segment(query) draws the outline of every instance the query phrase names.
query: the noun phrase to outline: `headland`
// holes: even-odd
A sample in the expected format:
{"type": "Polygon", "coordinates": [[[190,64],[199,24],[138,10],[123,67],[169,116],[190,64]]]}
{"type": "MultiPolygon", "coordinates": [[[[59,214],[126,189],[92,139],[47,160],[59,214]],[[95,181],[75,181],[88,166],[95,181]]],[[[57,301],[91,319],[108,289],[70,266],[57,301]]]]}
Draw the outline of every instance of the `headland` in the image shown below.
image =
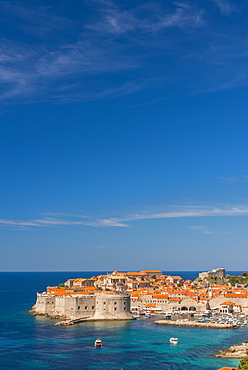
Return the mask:
{"type": "MultiPolygon", "coordinates": [[[[29,312],[34,315],[43,315],[53,318],[57,318],[69,323],[91,320],[122,320],[133,319],[132,314],[138,315],[147,313],[156,314],[187,314],[193,317],[210,314],[216,316],[241,315],[246,316],[248,312],[248,286],[239,282],[246,282],[240,279],[236,281],[232,277],[226,276],[223,267],[205,273],[201,273],[195,281],[184,280],[179,276],[164,275],[161,270],[144,270],[136,272],[120,272],[116,270],[108,274],[95,276],[88,278],[69,279],[55,287],[48,286],[45,292],[37,294],[36,303],[29,312]]],[[[198,323],[194,318],[194,322],[186,324],[166,321],[165,325],[184,325],[195,327],[215,327],[222,328],[224,324],[228,328],[234,328],[240,325],[237,318],[232,322],[225,322],[209,323],[198,323]]]]}

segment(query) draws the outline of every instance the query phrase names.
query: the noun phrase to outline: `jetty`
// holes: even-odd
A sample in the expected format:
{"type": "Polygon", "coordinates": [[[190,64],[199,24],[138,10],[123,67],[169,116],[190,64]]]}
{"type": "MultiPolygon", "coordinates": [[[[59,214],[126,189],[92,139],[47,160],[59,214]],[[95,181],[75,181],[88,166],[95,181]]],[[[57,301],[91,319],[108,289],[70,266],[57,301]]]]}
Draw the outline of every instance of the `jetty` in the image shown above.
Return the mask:
{"type": "Polygon", "coordinates": [[[239,326],[234,324],[224,323],[214,323],[208,322],[206,323],[194,321],[189,321],[175,320],[177,321],[169,320],[158,320],[154,322],[154,323],[158,325],[177,326],[190,327],[218,329],[235,329],[239,328],[239,326]]]}

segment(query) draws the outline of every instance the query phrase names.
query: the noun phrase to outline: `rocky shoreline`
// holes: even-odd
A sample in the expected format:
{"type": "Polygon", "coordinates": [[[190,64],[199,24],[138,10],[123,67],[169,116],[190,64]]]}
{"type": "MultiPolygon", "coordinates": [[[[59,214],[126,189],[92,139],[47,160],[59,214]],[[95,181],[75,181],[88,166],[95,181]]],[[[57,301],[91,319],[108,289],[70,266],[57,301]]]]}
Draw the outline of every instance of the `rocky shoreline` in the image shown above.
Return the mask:
{"type": "Polygon", "coordinates": [[[241,359],[248,358],[248,343],[247,341],[239,345],[234,345],[227,349],[221,350],[218,354],[214,355],[215,357],[224,358],[232,358],[241,359]]]}
{"type": "Polygon", "coordinates": [[[228,329],[237,329],[238,327],[237,325],[231,324],[210,323],[205,323],[194,321],[181,321],[163,320],[159,320],[154,322],[155,324],[160,325],[177,326],[196,327],[201,328],[228,329]]]}

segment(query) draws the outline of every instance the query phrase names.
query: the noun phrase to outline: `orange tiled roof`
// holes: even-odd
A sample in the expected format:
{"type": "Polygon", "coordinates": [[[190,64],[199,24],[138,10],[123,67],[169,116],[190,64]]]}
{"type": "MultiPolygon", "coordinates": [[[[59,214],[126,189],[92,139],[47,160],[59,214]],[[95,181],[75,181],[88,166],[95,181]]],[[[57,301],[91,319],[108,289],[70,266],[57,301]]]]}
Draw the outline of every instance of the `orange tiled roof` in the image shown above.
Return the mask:
{"type": "Polygon", "coordinates": [[[168,297],[168,295],[166,294],[155,294],[151,297],[153,298],[160,299],[167,299],[168,297]]]}

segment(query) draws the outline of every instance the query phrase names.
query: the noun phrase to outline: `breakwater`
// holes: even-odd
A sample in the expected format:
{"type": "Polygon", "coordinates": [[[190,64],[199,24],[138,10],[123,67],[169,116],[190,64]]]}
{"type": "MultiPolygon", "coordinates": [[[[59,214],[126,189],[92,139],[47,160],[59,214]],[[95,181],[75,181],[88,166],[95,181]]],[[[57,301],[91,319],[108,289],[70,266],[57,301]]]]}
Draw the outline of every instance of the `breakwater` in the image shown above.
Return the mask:
{"type": "Polygon", "coordinates": [[[169,320],[160,320],[153,322],[158,325],[177,326],[204,328],[225,329],[237,329],[238,327],[237,325],[231,324],[209,323],[211,322],[205,323],[194,321],[183,321],[179,320],[175,321],[169,320]]]}

